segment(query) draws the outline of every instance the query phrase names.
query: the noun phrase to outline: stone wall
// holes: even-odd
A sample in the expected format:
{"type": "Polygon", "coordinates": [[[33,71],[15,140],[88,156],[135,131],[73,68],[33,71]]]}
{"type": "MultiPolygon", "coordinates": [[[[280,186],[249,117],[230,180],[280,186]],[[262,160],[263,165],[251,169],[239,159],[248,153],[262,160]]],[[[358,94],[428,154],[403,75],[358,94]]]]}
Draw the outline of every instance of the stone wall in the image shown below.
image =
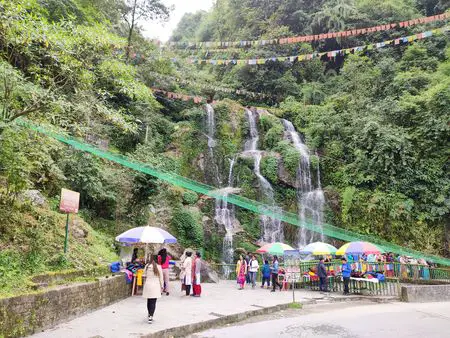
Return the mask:
{"type": "Polygon", "coordinates": [[[126,284],[124,275],[102,278],[95,282],[85,283],[70,286],[61,286],[51,290],[39,293],[8,298],[0,299],[0,338],[19,337],[38,332],[44,329],[49,328],[90,311],[100,308],[127,297],[131,294],[131,284],[126,284]]]}
{"type": "Polygon", "coordinates": [[[450,284],[444,285],[403,285],[401,288],[401,300],[405,302],[431,302],[446,301],[450,301],[450,284]]]}

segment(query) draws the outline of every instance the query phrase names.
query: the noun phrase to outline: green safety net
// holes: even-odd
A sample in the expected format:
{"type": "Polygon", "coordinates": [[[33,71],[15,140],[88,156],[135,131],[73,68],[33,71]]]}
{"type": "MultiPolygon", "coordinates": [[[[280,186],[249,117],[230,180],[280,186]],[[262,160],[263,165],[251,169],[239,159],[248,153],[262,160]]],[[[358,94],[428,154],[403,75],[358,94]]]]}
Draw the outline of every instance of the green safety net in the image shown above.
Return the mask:
{"type": "Polygon", "coordinates": [[[269,205],[234,194],[225,194],[218,188],[207,185],[184,177],[177,174],[163,171],[121,155],[112,153],[99,148],[72,137],[58,133],[34,124],[27,120],[23,119],[17,122],[20,125],[53,138],[83,152],[88,152],[101,158],[106,159],[137,171],[153,176],[170,184],[200,193],[216,199],[220,199],[258,214],[265,215],[299,227],[304,227],[309,230],[322,233],[327,236],[344,241],[367,241],[378,245],[387,252],[391,252],[402,255],[407,255],[419,258],[423,258],[433,262],[446,265],[450,265],[450,259],[425,253],[388,242],[378,237],[372,235],[362,234],[328,224],[323,224],[319,227],[309,220],[301,221],[297,214],[284,211],[269,205]]]}

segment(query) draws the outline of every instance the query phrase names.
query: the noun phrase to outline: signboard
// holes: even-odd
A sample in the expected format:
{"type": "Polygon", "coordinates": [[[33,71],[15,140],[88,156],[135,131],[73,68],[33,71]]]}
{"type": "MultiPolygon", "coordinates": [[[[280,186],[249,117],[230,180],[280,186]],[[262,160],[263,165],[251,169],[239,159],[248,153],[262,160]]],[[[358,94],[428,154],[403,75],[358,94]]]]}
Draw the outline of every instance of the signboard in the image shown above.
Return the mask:
{"type": "Polygon", "coordinates": [[[291,283],[292,282],[297,282],[301,280],[301,274],[300,267],[301,263],[300,254],[298,250],[286,250],[284,253],[284,260],[286,277],[285,277],[287,282],[291,283]]]}
{"type": "Polygon", "coordinates": [[[66,189],[63,188],[61,191],[60,210],[66,213],[78,213],[79,206],[79,202],[80,194],[76,192],[66,189]]]}

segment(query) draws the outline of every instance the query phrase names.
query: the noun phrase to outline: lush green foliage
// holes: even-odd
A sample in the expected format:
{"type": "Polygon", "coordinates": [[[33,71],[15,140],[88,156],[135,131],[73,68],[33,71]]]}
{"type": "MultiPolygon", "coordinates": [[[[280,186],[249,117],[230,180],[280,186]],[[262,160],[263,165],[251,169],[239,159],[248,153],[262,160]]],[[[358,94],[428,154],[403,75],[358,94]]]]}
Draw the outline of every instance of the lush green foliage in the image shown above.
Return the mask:
{"type": "Polygon", "coordinates": [[[172,216],[171,225],[172,230],[173,230],[180,242],[184,247],[199,248],[203,247],[203,242],[204,236],[200,218],[200,214],[194,211],[189,209],[182,208],[175,210],[172,216]]]}
{"type": "MultiPolygon", "coordinates": [[[[252,158],[239,156],[250,133],[243,106],[271,105],[270,114],[261,111],[258,126],[260,134],[258,146],[263,152],[260,171],[272,183],[277,204],[292,212],[298,211],[295,181],[300,155],[287,140],[279,117],[290,120],[304,136],[308,146],[320,156],[311,156],[312,170],[320,169],[327,199],[326,222],[364,233],[375,234],[402,245],[434,253],[446,254],[445,233],[448,226],[450,180],[448,174],[448,121],[450,102],[450,52],[447,35],[440,35],[414,44],[366,52],[364,56],[339,56],[333,61],[315,59],[307,62],[287,63],[273,62],[256,66],[245,65],[199,66],[170,62],[168,58],[186,55],[183,51],[162,53],[139,34],[138,19],[130,17],[132,7],[119,0],[0,0],[0,281],[8,280],[18,269],[30,274],[46,270],[91,265],[100,257],[102,262],[116,258],[111,251],[112,236],[131,227],[147,224],[170,227],[182,245],[206,249],[207,259],[220,260],[223,228],[214,223],[214,203],[195,194],[87,155],[76,152],[45,137],[25,131],[15,125],[16,119],[26,117],[50,128],[82,138],[88,142],[168,172],[173,172],[209,184],[232,185],[241,189],[241,195],[257,200],[261,198],[252,158]],[[191,103],[155,98],[149,88],[158,82],[151,72],[174,75],[195,82],[190,86],[175,82],[159,83],[169,90],[223,99],[215,107],[215,143],[211,151],[207,146],[204,108],[191,103]],[[81,217],[89,222],[99,233],[80,219],[79,228],[88,233],[87,237],[71,238],[69,257],[60,256],[64,217],[56,215],[59,191],[63,187],[81,192],[81,217]],[[199,83],[210,83],[271,94],[255,104],[256,99],[221,93],[200,87],[199,83]],[[49,204],[41,208],[31,206],[20,197],[26,189],[39,189],[49,204]],[[130,51],[147,57],[130,60],[127,56],[130,51]]],[[[244,40],[308,34],[371,26],[442,12],[448,8],[448,2],[437,0],[322,0],[318,1],[292,0],[250,1],[218,0],[211,11],[186,15],[173,35],[173,41],[208,40],[244,40]]],[[[330,39],[312,44],[261,47],[208,53],[207,57],[230,58],[267,57],[298,54],[360,45],[394,36],[406,35],[436,26],[431,24],[342,39],[330,39]]],[[[235,247],[253,251],[261,234],[259,217],[237,208],[236,216],[242,228],[235,237],[235,247]]],[[[153,6],[145,15],[165,16],[167,8],[159,7],[161,1],[139,1],[153,6]]],[[[295,241],[297,229],[285,226],[285,239],[295,241]]]]}

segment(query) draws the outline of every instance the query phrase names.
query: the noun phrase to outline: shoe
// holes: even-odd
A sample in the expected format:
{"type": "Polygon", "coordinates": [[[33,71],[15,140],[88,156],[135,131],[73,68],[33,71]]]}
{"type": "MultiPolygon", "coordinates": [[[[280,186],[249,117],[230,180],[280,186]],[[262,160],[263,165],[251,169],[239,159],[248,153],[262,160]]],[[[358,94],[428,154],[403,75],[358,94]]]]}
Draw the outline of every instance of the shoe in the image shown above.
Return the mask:
{"type": "Polygon", "coordinates": [[[166,292],[166,295],[169,296],[169,292],[166,292]]]}
{"type": "Polygon", "coordinates": [[[264,288],[264,286],[261,286],[261,288],[264,288]]]}
{"type": "Polygon", "coordinates": [[[272,289],[270,292],[274,292],[276,291],[272,289]]]}
{"type": "Polygon", "coordinates": [[[148,316],[148,323],[151,324],[153,323],[153,317],[152,316],[148,316]]]}

